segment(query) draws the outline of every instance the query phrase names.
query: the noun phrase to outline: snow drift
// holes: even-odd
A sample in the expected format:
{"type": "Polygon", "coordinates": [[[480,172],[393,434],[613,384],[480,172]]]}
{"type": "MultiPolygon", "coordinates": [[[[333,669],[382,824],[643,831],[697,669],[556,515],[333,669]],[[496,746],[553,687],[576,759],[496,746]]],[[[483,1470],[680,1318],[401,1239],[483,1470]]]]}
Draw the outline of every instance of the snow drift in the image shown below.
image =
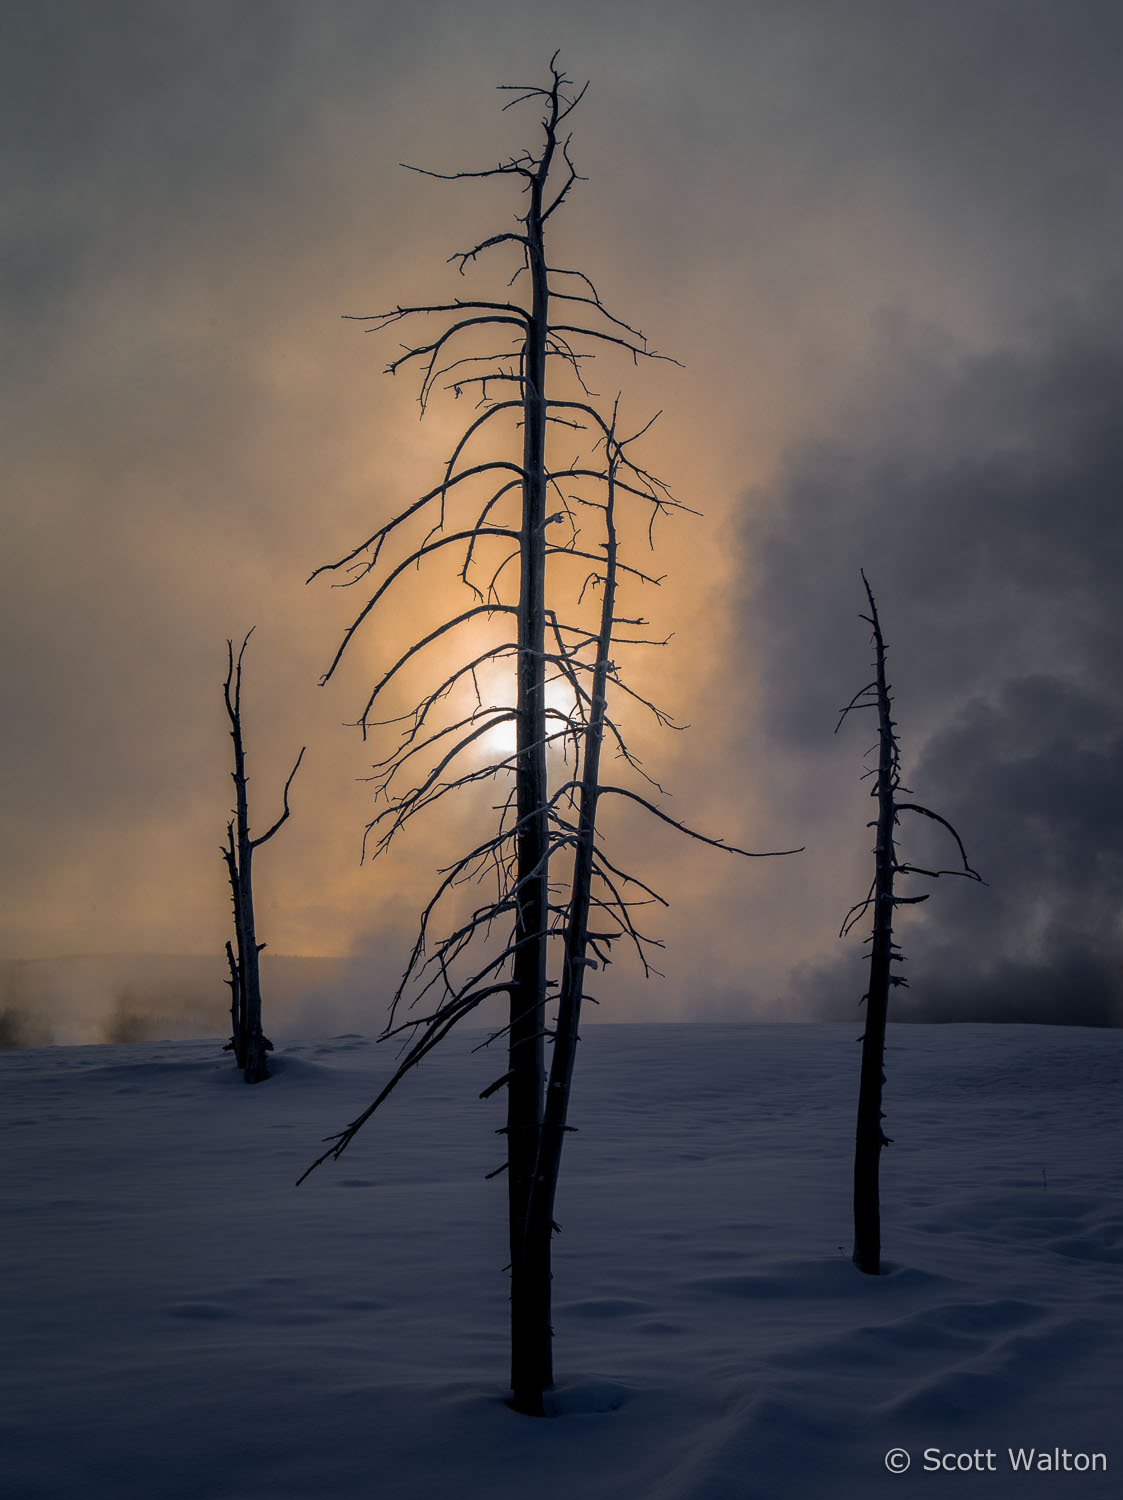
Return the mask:
{"type": "Polygon", "coordinates": [[[388,1075],[393,1054],[358,1036],[278,1045],[273,1079],[247,1089],[216,1041],[22,1050],[0,1055],[8,1228],[0,1252],[5,1333],[0,1411],[0,1493],[8,1500],[353,1500],[378,1493],[399,1500],[770,1500],[954,1494],[1097,1497],[1117,1494],[1123,1454],[1117,1434],[1123,1323],[1123,1173],[1117,1149],[1123,1034],[1114,1031],[982,1025],[890,1027],[883,1190],[885,1277],[864,1277],[850,1265],[849,1182],[857,1076],[856,1025],[611,1026],[590,1027],[579,1051],[573,1124],[562,1172],[555,1260],[556,1421],[531,1421],[506,1409],[505,1187],[484,1177],[501,1162],[502,1101],[476,1097],[497,1071],[480,1035],[455,1037],[408,1081],[338,1163],[324,1165],[297,1191],[293,1180],[388,1075]]]}

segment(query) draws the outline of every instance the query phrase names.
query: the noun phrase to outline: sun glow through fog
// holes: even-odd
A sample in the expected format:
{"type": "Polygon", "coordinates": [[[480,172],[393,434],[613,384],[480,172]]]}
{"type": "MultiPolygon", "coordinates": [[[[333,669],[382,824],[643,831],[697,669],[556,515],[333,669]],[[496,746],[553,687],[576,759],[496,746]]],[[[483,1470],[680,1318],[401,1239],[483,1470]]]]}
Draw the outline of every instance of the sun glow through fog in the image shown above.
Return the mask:
{"type": "MultiPolygon", "coordinates": [[[[483,734],[476,743],[477,753],[481,763],[511,760],[512,770],[517,747],[517,732],[516,719],[512,716],[496,723],[483,734]]],[[[572,723],[577,711],[572,689],[558,677],[546,683],[547,735],[554,735],[564,728],[559,714],[572,723]]],[[[509,711],[507,697],[498,691],[484,700],[488,706],[480,712],[481,720],[509,711]]],[[[549,746],[549,754],[559,755],[563,753],[562,741],[557,741],[549,746]]],[[[513,695],[513,681],[508,691],[513,695]]]]}

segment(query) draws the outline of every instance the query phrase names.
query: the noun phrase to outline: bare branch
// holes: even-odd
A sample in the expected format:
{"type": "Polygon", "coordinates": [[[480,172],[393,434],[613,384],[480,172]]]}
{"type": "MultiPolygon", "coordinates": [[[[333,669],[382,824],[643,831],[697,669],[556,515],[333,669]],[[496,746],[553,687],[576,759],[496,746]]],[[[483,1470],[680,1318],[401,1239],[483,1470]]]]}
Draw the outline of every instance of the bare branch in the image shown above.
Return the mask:
{"type": "Polygon", "coordinates": [[[417,315],[477,310],[512,315],[525,321],[527,313],[518,303],[455,299],[452,303],[404,306],[400,305],[383,312],[367,315],[341,315],[343,320],[364,322],[373,325],[363,331],[376,333],[403,319],[417,315]]]}
{"type": "Polygon", "coordinates": [[[749,851],[727,844],[724,840],[712,838],[701,834],[664,813],[645,798],[629,789],[615,786],[602,785],[599,789],[599,795],[612,794],[622,796],[639,804],[656,817],[691,838],[728,852],[752,858],[780,857],[804,851],[805,845],[795,849],[772,851],[749,851]]]}
{"type": "Polygon", "coordinates": [[[872,692],[876,694],[877,683],[868,684],[856,693],[848,705],[841,711],[839,719],[835,727],[834,733],[837,733],[847,714],[855,708],[877,708],[877,700],[875,696],[864,703],[859,701],[868,693],[872,692]]]}
{"type": "MultiPolygon", "coordinates": [[[[336,571],[345,567],[366,550],[374,549],[374,556],[365,571],[373,567],[382,544],[389,535],[435,499],[444,497],[451,488],[479,474],[496,470],[514,473],[520,481],[523,477],[522,467],[508,460],[498,460],[474,466],[444,481],[422,496],[342,558],[333,563],[320,565],[309,575],[308,584],[323,572],[336,571]]],[[[338,654],[330,669],[320,681],[327,682],[339,659],[338,654]]]]}
{"type": "Polygon", "coordinates": [[[290,816],[288,797],[289,790],[303,757],[306,747],[302,747],[295,763],[285,783],[283,793],[283,811],[279,817],[266,833],[257,838],[251,840],[251,847],[257,848],[269,840],[278,830],[290,816]]]}
{"type": "Polygon", "coordinates": [[[493,603],[476,606],[443,623],[407,649],[377,683],[369,698],[358,723],[365,739],[369,712],[378,696],[406,663],[427,646],[453,629],[471,619],[484,615],[491,616],[496,613],[517,614],[517,607],[493,603]]]}
{"type": "Polygon", "coordinates": [[[896,812],[911,811],[935,821],[946,829],[952,836],[959,850],[963,863],[963,869],[959,871],[923,872],[924,873],[951,873],[963,875],[985,884],[980,875],[970,866],[961,838],[953,826],[945,819],[927,808],[915,803],[896,802],[896,812]]]}

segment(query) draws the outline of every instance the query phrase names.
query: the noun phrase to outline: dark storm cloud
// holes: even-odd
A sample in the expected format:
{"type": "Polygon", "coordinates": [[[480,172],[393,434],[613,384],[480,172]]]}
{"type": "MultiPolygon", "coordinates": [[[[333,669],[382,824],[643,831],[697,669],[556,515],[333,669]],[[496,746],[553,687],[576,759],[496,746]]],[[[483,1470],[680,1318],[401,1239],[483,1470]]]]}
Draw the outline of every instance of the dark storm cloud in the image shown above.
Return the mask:
{"type": "MultiPolygon", "coordinates": [[[[809,778],[833,750],[832,786],[841,747],[827,744],[833,711],[869,676],[868,629],[856,620],[862,566],[875,588],[888,645],[906,782],[920,801],[952,819],[988,889],[941,879],[928,902],[900,924],[913,987],[896,1001],[896,1014],[917,1019],[1020,1019],[1115,1024],[1123,1022],[1119,965],[1123,954],[1123,689],[1117,668],[1123,646],[1123,509],[1123,347],[1117,339],[1119,303],[1115,296],[1014,348],[960,359],[895,334],[882,353],[874,401],[844,437],[795,449],[746,534],[760,579],[749,613],[757,640],[768,621],[764,715],[778,744],[806,759],[809,778]]],[[[853,985],[834,964],[800,975],[799,987],[817,1007],[844,1014],[853,985]]],[[[905,817],[899,843],[905,859],[954,865],[954,852],[905,817]]],[[[876,735],[872,719],[866,735],[851,729],[846,749],[876,735]]]]}
{"type": "Polygon", "coordinates": [[[1123,1025],[1123,708],[1117,691],[1105,696],[1062,679],[1044,676],[1010,681],[989,698],[972,700],[946,729],[935,734],[917,763],[916,776],[956,825],[972,828],[972,857],[977,866],[995,872],[988,891],[940,890],[917,937],[918,1008],[928,1019],[971,1020],[982,1009],[990,1019],[1055,1020],[1082,1024],[1123,1025]]]}

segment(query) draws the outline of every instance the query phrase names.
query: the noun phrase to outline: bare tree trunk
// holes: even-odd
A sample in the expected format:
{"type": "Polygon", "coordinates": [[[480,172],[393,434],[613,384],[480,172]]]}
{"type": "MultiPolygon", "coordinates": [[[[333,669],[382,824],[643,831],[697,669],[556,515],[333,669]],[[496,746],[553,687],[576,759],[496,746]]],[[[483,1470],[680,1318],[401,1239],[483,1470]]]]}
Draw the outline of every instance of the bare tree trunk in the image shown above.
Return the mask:
{"type": "MultiPolygon", "coordinates": [[[[243,1072],[245,1083],[256,1083],[268,1077],[267,1053],[272,1049],[272,1044],[263,1034],[259,955],[266,944],[257,942],[252,883],[252,859],[254,843],[250,838],[245,810],[240,804],[238,835],[239,854],[238,879],[240,890],[241,931],[239,946],[239,965],[242,981],[242,1040],[243,1072]]],[[[245,787],[242,782],[240,802],[244,799],[245,787]]]]}
{"type": "Polygon", "coordinates": [[[865,1030],[863,1036],[856,1137],[853,1192],[854,1233],[853,1262],[866,1274],[880,1274],[880,1221],[879,1176],[880,1152],[888,1142],[882,1127],[882,1094],[884,1082],[884,1052],[893,949],[895,796],[897,755],[885,669],[885,650],[874,599],[867,583],[876,653],[876,699],[879,722],[879,758],[876,788],[878,809],[875,858],[874,916],[865,1030]]]}
{"type": "Polygon", "coordinates": [[[614,521],[616,454],[608,453],[607,499],[605,509],[607,542],[600,625],[584,739],[578,818],[570,903],[565,927],[565,948],[553,1050],[530,1214],[537,1233],[549,1237],[555,1231],[554,1208],[571,1091],[586,970],[596,962],[588,956],[590,912],[596,848],[596,819],[615,608],[617,572],[617,536],[614,521]]]}
{"type": "Polygon", "coordinates": [[[885,1040],[890,989],[907,981],[892,972],[892,965],[902,957],[892,938],[895,907],[925,901],[928,895],[898,896],[894,889],[895,875],[921,874],[934,878],[947,874],[965,876],[981,883],[981,877],[970,867],[960,836],[946,820],[919,804],[899,801],[900,756],[885,665],[886,652],[874,596],[863,571],[862,576],[871,614],[863,617],[871,624],[875,648],[875,679],[855,695],[839,719],[839,726],[853,708],[875,707],[879,722],[879,759],[872,793],[877,800],[874,880],[866,898],[852,907],[843,923],[841,935],[845,936],[872,904],[874,913],[859,1090],[853,1182],[854,1264],[865,1274],[878,1275],[881,1270],[881,1241],[879,1171],[881,1150],[891,1142],[882,1129],[885,1040]],[[897,861],[895,835],[900,813],[911,810],[942,825],[956,841],[963,866],[957,870],[926,869],[897,861]]]}
{"type": "MultiPolygon", "coordinates": [[[[226,981],[231,989],[231,1039],[224,1050],[234,1050],[236,1065],[240,1069],[244,1064],[244,1059],[241,1053],[241,1045],[243,1004],[240,973],[231,942],[228,940],[225,945],[231,977],[226,981]]],[[[236,895],[237,885],[235,877],[233,887],[236,895]]]]}
{"type": "Polygon", "coordinates": [[[550,1338],[550,1234],[530,1222],[528,1210],[538,1153],[543,1104],[545,1015],[549,908],[548,883],[549,838],[545,700],[546,416],[546,345],[548,333],[549,289],[543,245],[542,190],[552,155],[552,132],[537,172],[529,185],[531,199],[527,219],[527,254],[532,283],[532,301],[523,358],[523,500],[520,542],[521,585],[518,611],[516,917],[513,980],[510,999],[508,1114],[508,1177],[511,1272],[511,1404],[526,1414],[542,1415],[542,1392],[553,1383],[550,1338]]]}
{"type": "Polygon", "coordinates": [[[247,783],[240,703],[242,660],[252,630],[246,634],[235,663],[232,642],[228,640],[228,670],[224,691],[234,750],[235,817],[227,825],[228,844],[223,850],[231,886],[234,915],[236,955],[229,942],[226,946],[231,975],[233,1032],[231,1044],[237,1066],[242,1069],[245,1082],[254,1084],[269,1077],[267,1055],[273,1045],[263,1034],[259,955],[266,945],[256,940],[252,877],[253,851],[269,840],[289,817],[288,792],[304,753],[303,747],[285,785],[282,815],[267,832],[256,840],[250,836],[247,783]]]}

